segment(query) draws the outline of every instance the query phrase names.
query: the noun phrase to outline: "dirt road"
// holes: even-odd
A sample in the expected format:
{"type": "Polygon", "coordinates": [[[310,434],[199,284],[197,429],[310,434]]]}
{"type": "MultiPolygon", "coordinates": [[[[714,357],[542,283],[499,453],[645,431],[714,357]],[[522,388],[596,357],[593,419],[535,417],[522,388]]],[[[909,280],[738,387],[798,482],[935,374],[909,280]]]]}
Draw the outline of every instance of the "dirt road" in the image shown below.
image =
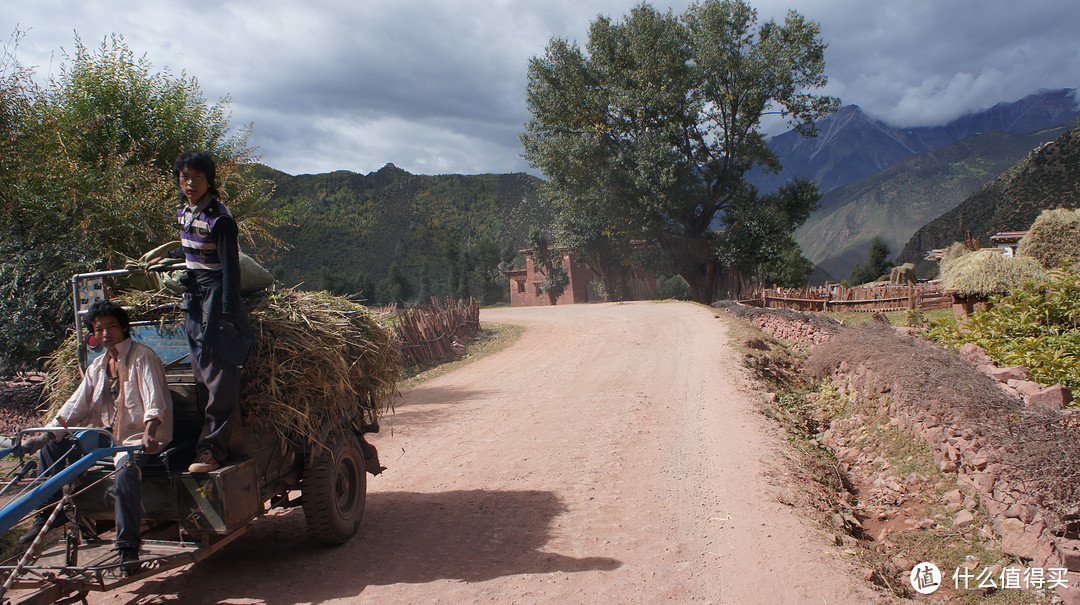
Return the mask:
{"type": "Polygon", "coordinates": [[[196,568],[134,586],[131,592],[96,597],[91,602],[126,603],[481,603],[869,603],[875,599],[819,531],[776,496],[785,487],[773,479],[780,439],[754,409],[755,396],[727,340],[725,324],[704,307],[670,302],[485,310],[482,321],[526,324],[526,334],[513,347],[407,391],[375,442],[389,471],[369,480],[366,516],[358,537],[335,550],[318,547],[307,539],[300,510],[259,520],[248,534],[196,568]]]}

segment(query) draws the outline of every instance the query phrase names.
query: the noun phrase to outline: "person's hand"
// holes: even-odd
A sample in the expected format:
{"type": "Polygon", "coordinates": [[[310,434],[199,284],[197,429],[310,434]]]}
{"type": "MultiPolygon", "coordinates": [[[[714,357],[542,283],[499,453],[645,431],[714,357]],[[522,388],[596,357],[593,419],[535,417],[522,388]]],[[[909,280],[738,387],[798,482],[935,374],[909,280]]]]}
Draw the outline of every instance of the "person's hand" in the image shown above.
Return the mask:
{"type": "Polygon", "coordinates": [[[20,448],[24,456],[32,455],[54,439],[51,432],[41,432],[27,435],[23,437],[20,448]]]}
{"type": "Polygon", "coordinates": [[[161,442],[152,435],[144,431],[142,438],[142,443],[145,454],[154,454],[158,453],[162,445],[161,442]]]}

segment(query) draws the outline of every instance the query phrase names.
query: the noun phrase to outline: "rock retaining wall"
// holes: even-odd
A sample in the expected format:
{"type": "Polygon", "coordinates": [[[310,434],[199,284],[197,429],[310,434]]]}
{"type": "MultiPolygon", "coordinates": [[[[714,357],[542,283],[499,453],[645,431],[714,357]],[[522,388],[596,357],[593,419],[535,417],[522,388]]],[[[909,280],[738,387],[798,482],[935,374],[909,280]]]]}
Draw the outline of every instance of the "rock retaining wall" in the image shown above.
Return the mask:
{"type": "MultiPolygon", "coordinates": [[[[1080,604],[1080,520],[1062,518],[1060,514],[1043,506],[1042,500],[1018,480],[1004,477],[1002,464],[1009,457],[985,427],[973,422],[965,422],[936,406],[906,406],[893,404],[883,411],[892,417],[892,423],[925,441],[932,453],[935,463],[942,472],[955,473],[959,484],[976,492],[1002,542],[1004,552],[1020,559],[1032,568],[1068,570],[1064,586],[1056,586],[1056,595],[1063,603],[1080,604]]],[[[1063,385],[1043,385],[1029,381],[1026,367],[998,367],[982,349],[974,345],[965,345],[960,356],[978,371],[993,379],[1004,393],[1022,402],[1023,408],[1037,412],[1045,422],[1060,422],[1080,431],[1080,410],[1066,408],[1073,396],[1063,385]]],[[[775,314],[744,314],[738,314],[776,337],[812,346],[828,341],[835,333],[820,329],[808,322],[775,314]]],[[[891,392],[890,372],[884,368],[870,368],[857,361],[840,363],[833,373],[833,379],[855,393],[876,397],[891,392]]],[[[942,504],[958,513],[953,525],[967,522],[958,515],[971,514],[948,500],[958,500],[959,494],[949,493],[944,496],[942,504]]],[[[842,459],[840,446],[847,440],[825,437],[842,459]]],[[[910,337],[911,330],[897,329],[900,337],[910,337]]],[[[923,393],[923,397],[933,397],[932,393],[923,393]]]]}
{"type": "MultiPolygon", "coordinates": [[[[1039,499],[1017,481],[1008,481],[1002,477],[1002,461],[1006,456],[979,426],[964,426],[929,412],[913,412],[894,405],[891,412],[897,426],[921,438],[929,447],[940,471],[956,474],[958,484],[976,491],[993,524],[994,531],[1001,538],[1003,551],[1020,559],[1032,567],[1045,570],[1065,568],[1069,570],[1066,579],[1067,587],[1057,589],[1057,594],[1065,603],[1080,604],[1080,540],[1075,539],[1077,528],[1054,512],[1043,507],[1039,499]]],[[[1072,399],[1067,389],[1058,385],[1045,387],[1014,376],[1024,373],[1021,368],[1008,368],[1007,373],[981,359],[986,354],[969,347],[965,359],[980,362],[979,369],[998,381],[1001,388],[1025,401],[1025,406],[1047,406],[1061,416],[1060,421],[1068,422],[1070,417],[1080,419],[1076,410],[1062,408],[1072,399]]],[[[846,367],[842,364],[834,374],[834,380],[847,382],[853,391],[881,393],[883,384],[888,384],[888,377],[861,366],[846,367]]],[[[943,503],[948,507],[950,494],[946,494],[943,503]]],[[[964,524],[959,516],[953,524],[964,524]]]]}

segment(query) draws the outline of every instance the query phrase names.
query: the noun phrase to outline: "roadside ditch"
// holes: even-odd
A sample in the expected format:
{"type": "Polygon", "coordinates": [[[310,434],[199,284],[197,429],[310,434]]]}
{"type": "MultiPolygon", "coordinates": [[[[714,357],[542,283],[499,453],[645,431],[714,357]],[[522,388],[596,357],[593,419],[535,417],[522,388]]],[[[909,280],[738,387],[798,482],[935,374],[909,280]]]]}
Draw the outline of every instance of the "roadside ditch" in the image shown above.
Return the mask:
{"type": "Polygon", "coordinates": [[[1021,368],[997,368],[983,353],[968,346],[960,356],[916,336],[917,330],[873,323],[853,328],[818,314],[754,308],[723,302],[713,306],[750,324],[736,336],[746,364],[767,389],[762,411],[782,424],[799,457],[796,461],[813,497],[808,499],[822,524],[834,532],[837,547],[860,562],[866,577],[887,596],[937,603],[1080,603],[1080,416],[1059,388],[1027,382],[1021,368]],[[913,568],[920,578],[926,562],[935,563],[940,573],[936,590],[922,595],[931,586],[912,579],[913,568]]]}

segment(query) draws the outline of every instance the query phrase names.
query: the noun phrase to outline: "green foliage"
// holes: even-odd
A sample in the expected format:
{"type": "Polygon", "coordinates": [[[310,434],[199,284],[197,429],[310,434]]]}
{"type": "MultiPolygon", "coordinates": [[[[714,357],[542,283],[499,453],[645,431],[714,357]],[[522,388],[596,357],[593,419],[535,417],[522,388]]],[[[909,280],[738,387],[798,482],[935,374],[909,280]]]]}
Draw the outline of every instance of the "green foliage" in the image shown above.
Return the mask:
{"type": "Polygon", "coordinates": [[[415,288],[398,266],[397,264],[392,264],[386,277],[379,282],[378,289],[380,300],[386,303],[395,303],[399,305],[403,305],[408,301],[412,300],[415,292],[415,288]]]}
{"type": "Polygon", "coordinates": [[[850,284],[855,285],[876,281],[879,277],[889,275],[893,266],[888,260],[890,253],[887,243],[879,236],[875,236],[871,243],[866,264],[856,264],[849,278],[850,284]]]}
{"type": "Polygon", "coordinates": [[[153,72],[148,62],[134,59],[120,37],[113,37],[92,52],[76,39],[74,55],[64,56],[58,74],[42,88],[33,82],[32,73],[18,64],[13,46],[6,47],[0,61],[0,274],[10,279],[6,288],[20,287],[19,294],[0,299],[0,330],[6,346],[0,346],[0,367],[10,370],[38,365],[38,358],[55,347],[72,321],[70,278],[73,272],[109,267],[123,255],[134,257],[175,237],[176,186],[171,177],[171,163],[182,149],[208,150],[218,162],[220,183],[239,219],[242,232],[249,240],[266,232],[258,208],[268,188],[239,169],[250,157],[245,133],[229,136],[224,102],[208,107],[193,78],[153,72]]]}
{"type": "MultiPolygon", "coordinates": [[[[260,166],[257,174],[277,184],[269,205],[282,224],[274,233],[291,245],[269,264],[285,284],[318,287],[320,273],[327,267],[341,276],[367,275],[375,284],[386,278],[393,263],[413,285],[416,302],[426,303],[430,297],[476,298],[486,305],[508,300],[509,282],[502,272],[521,260],[517,251],[528,246],[528,227],[534,224],[550,226],[552,213],[538,202],[539,179],[523,174],[445,175],[435,176],[413,175],[391,165],[366,175],[343,171],[326,174],[292,176],[260,166]]],[[[378,294],[370,289],[364,298],[377,305],[378,294]]]]}
{"type": "Polygon", "coordinates": [[[552,303],[562,295],[570,281],[569,277],[562,264],[562,252],[551,250],[546,236],[540,228],[534,227],[530,232],[529,240],[532,245],[534,264],[538,271],[544,274],[545,278],[540,286],[542,291],[547,294],[552,303]]]}
{"type": "Polygon", "coordinates": [[[938,322],[927,332],[932,338],[947,345],[956,346],[970,342],[983,347],[994,360],[1003,366],[1022,365],[1030,370],[1032,380],[1046,384],[1062,383],[1074,392],[1080,392],[1080,290],[1080,271],[1067,267],[1049,272],[1049,287],[1028,283],[1005,296],[992,298],[990,310],[973,313],[962,330],[955,322],[938,322]]]}
{"type": "MultiPolygon", "coordinates": [[[[629,274],[639,259],[640,246],[635,246],[634,239],[635,233],[628,230],[626,222],[615,218],[610,210],[602,210],[611,200],[595,199],[586,204],[580,199],[567,196],[565,192],[548,184],[543,187],[545,203],[557,211],[553,230],[558,241],[564,246],[574,251],[576,261],[594,272],[600,279],[600,289],[603,293],[602,300],[617,301],[628,298],[627,281],[629,274]]],[[[641,268],[640,261],[636,265],[641,268]]]]}
{"type": "Polygon", "coordinates": [[[723,216],[724,230],[718,235],[717,254],[723,267],[739,272],[756,283],[780,285],[784,287],[803,287],[814,266],[804,257],[792,234],[795,229],[804,222],[815,209],[821,196],[814,184],[806,180],[796,179],[772,194],[759,197],[753,190],[732,204],[723,216]]]}
{"type": "Polygon", "coordinates": [[[954,290],[963,295],[989,296],[1006,294],[1026,283],[1043,284],[1047,283],[1047,275],[1037,261],[1029,257],[1011,257],[989,250],[980,250],[956,258],[942,265],[941,279],[945,290],[954,290]]]}
{"type": "Polygon", "coordinates": [[[1074,210],[1060,208],[1046,210],[1042,212],[1019,243],[1017,251],[1019,255],[1033,257],[1046,269],[1058,268],[1068,262],[1080,262],[1080,209],[1074,210]]]}
{"type": "Polygon", "coordinates": [[[657,278],[657,297],[662,300],[669,299],[680,299],[685,300],[690,298],[691,294],[689,286],[681,276],[676,275],[665,277],[657,278]]]}
{"type": "Polygon", "coordinates": [[[908,327],[921,328],[925,325],[926,321],[925,313],[919,309],[910,309],[905,312],[906,323],[908,327]]]}
{"type": "Polygon", "coordinates": [[[759,128],[761,116],[774,112],[790,119],[791,126],[806,134],[813,133],[813,121],[836,109],[838,101],[806,92],[825,85],[823,47],[817,25],[791,10],[783,23],[758,21],[756,10],[742,0],[709,0],[691,5],[683,16],[661,13],[645,2],[636,6],[619,23],[601,15],[591,25],[586,52],[566,39],[552,39],[543,56],[530,59],[527,100],[532,116],[522,137],[526,158],[546,175],[559,212],[578,216],[598,215],[606,225],[589,231],[597,235],[610,227],[622,241],[638,239],[656,243],[669,263],[689,284],[697,301],[709,302],[718,289],[721,266],[712,222],[748,194],[743,175],[757,164],[776,171],[779,167],[759,128]]]}

